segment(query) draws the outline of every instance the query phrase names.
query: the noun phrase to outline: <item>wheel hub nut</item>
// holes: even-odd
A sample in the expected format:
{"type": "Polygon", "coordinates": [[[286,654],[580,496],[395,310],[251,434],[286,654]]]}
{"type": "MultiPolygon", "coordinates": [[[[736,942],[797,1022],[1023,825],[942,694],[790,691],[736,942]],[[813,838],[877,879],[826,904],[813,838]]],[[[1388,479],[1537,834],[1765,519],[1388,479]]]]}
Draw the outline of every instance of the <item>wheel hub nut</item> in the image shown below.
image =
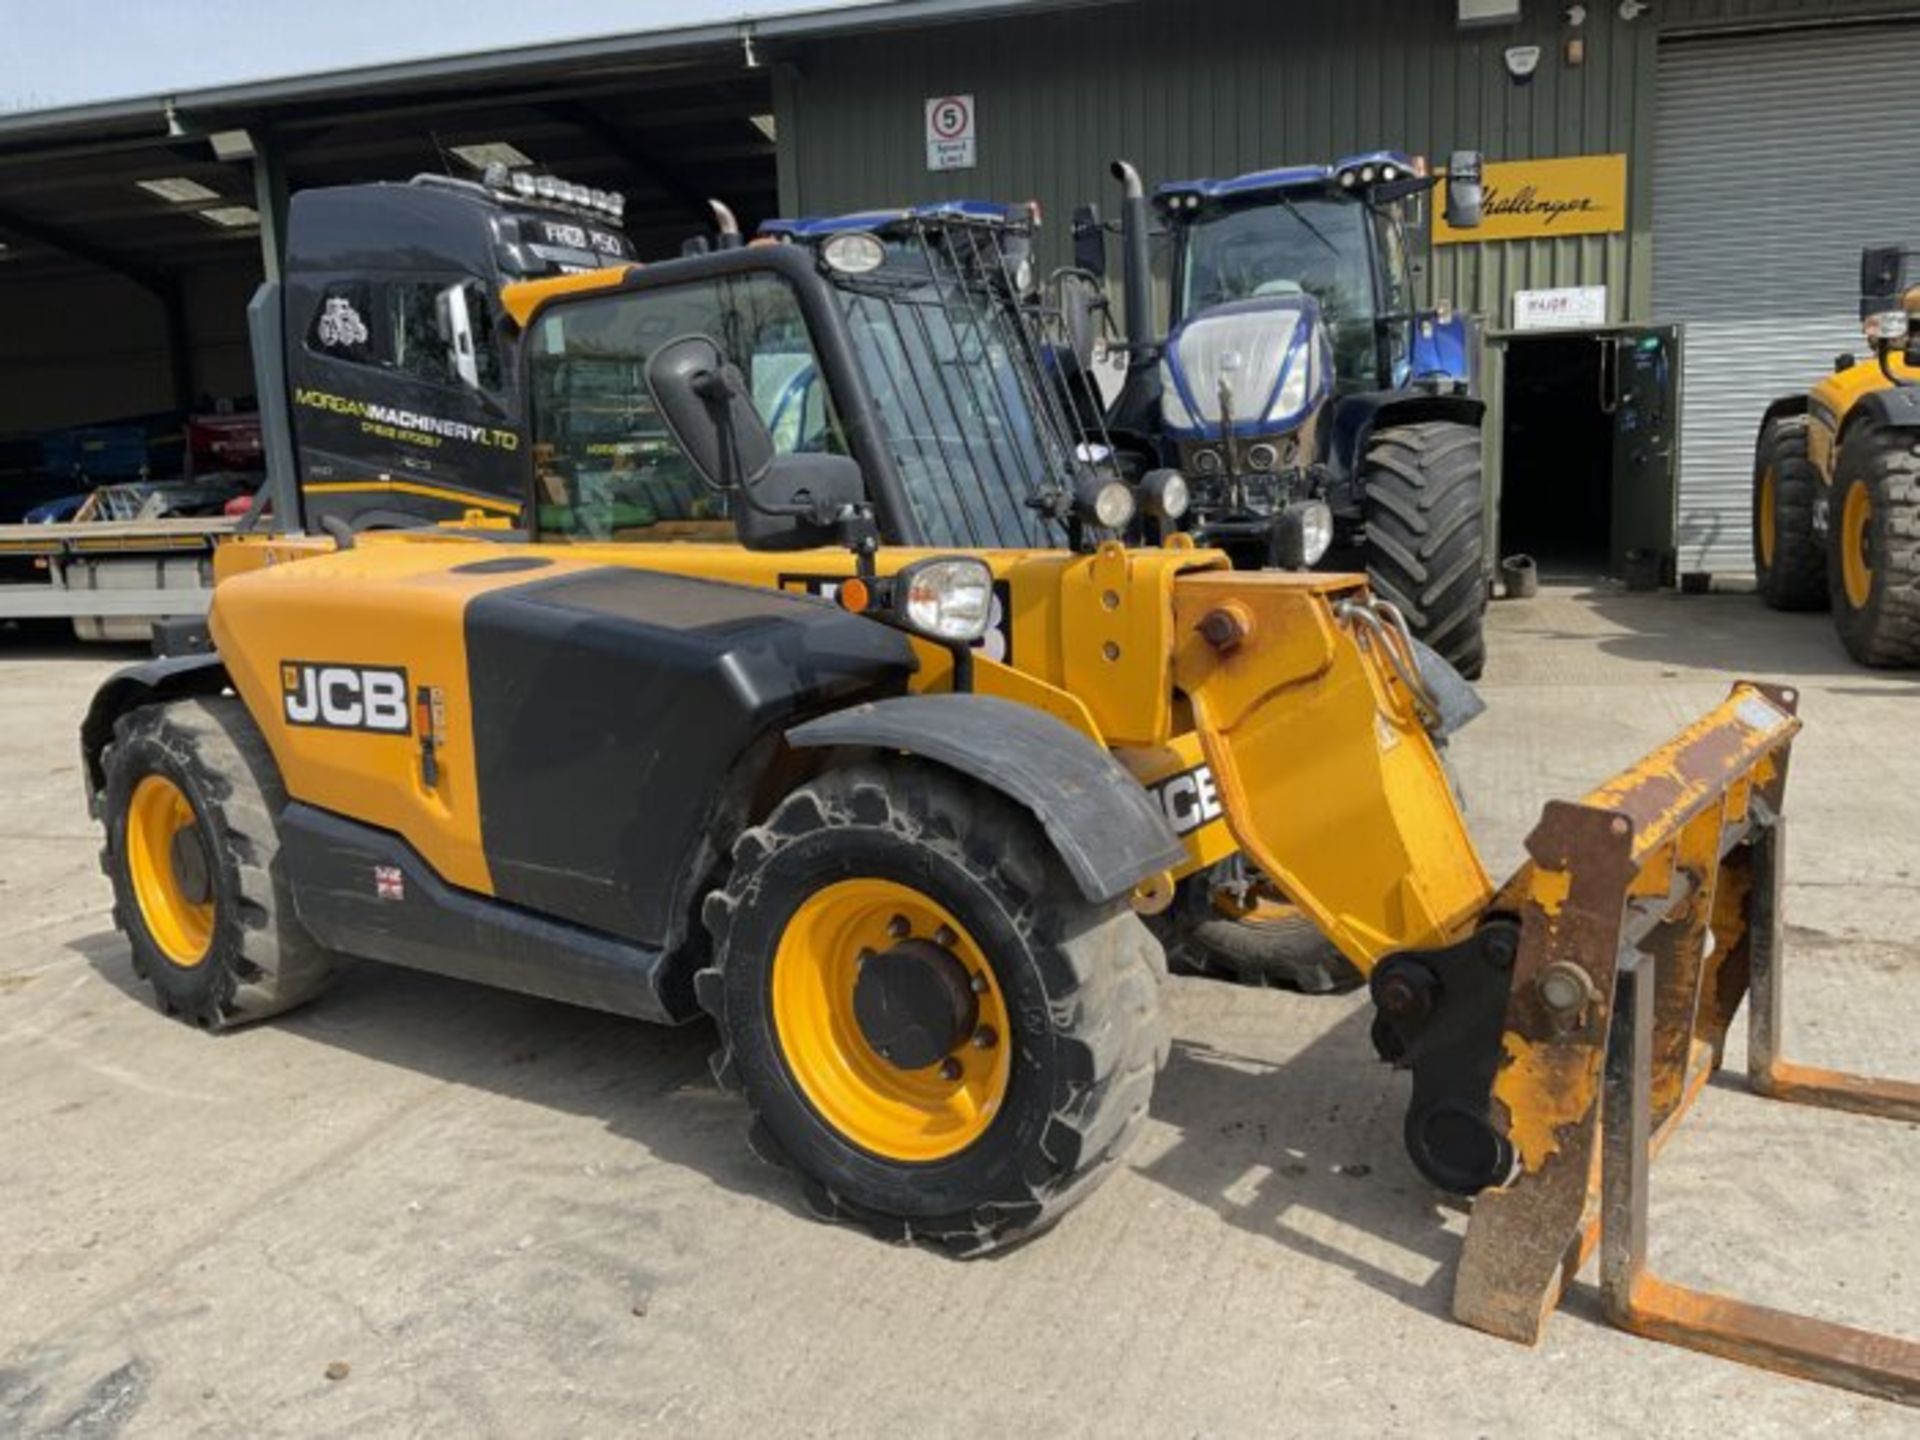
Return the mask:
{"type": "Polygon", "coordinates": [[[976,1031],[979,1006],[966,968],[950,951],[925,939],[908,939],[872,956],[859,970],[853,993],[855,1021],[869,1047],[896,1068],[907,1071],[926,1069],[947,1057],[976,1031]]]}

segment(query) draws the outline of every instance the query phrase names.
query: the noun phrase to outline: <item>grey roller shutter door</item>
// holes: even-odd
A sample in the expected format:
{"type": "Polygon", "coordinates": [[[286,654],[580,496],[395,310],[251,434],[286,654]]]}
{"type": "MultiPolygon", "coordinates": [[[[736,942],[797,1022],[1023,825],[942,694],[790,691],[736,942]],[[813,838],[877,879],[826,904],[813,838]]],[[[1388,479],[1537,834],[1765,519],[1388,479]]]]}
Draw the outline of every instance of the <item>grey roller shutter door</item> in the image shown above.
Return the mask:
{"type": "Polygon", "coordinates": [[[1764,407],[1775,397],[1805,391],[1843,350],[1866,354],[1858,322],[1858,252],[1868,244],[1920,241],[1920,106],[1902,103],[1920,69],[1920,25],[1884,25],[1664,41],[1659,49],[1653,224],[1655,320],[1686,325],[1677,537],[1681,570],[1751,575],[1750,495],[1753,443],[1764,407]]]}

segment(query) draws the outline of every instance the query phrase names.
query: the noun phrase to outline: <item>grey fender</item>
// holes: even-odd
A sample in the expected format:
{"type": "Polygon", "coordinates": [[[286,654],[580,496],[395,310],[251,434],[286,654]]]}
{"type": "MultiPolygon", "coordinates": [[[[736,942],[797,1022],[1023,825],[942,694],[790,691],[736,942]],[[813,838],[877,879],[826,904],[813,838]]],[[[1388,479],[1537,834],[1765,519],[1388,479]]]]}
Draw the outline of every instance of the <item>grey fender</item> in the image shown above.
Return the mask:
{"type": "Polygon", "coordinates": [[[1920,429],[1920,386],[1897,386],[1892,388],[1869,392],[1857,401],[1847,420],[1848,429],[1858,422],[1866,421],[1883,428],[1898,429],[1920,429]]]}
{"type": "Polygon", "coordinates": [[[1776,420],[1807,414],[1809,410],[1809,398],[1806,393],[1778,397],[1767,406],[1761,419],[1758,434],[1763,435],[1767,426],[1776,420]]]}
{"type": "Polygon", "coordinates": [[[895,698],[856,705],[792,728],[785,738],[796,748],[859,746],[910,753],[951,768],[1007,795],[1035,816],[1086,899],[1097,903],[1123,896],[1142,880],[1183,863],[1187,852],[1143,786],[1110,753],[1054,717],[1031,707],[996,698],[967,694],[937,694],[895,698]]]}
{"type": "Polygon", "coordinates": [[[116,721],[123,714],[140,706],[188,695],[218,695],[229,683],[224,663],[217,654],[206,653],[162,658],[118,670],[97,690],[79,730],[90,814],[106,782],[100,757],[112,739],[116,721]]]}

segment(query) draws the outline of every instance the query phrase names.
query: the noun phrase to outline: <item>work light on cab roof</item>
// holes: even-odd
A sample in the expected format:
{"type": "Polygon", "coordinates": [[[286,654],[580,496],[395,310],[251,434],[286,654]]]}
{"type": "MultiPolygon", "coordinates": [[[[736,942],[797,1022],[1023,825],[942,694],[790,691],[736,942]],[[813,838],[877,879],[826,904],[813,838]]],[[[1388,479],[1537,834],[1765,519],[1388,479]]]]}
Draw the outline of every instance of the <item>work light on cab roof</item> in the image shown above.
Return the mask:
{"type": "Polygon", "coordinates": [[[483,173],[483,184],[490,190],[527,202],[609,217],[618,220],[623,219],[626,201],[622,193],[577,184],[549,174],[538,174],[525,170],[513,170],[497,162],[489,165],[483,173]]]}

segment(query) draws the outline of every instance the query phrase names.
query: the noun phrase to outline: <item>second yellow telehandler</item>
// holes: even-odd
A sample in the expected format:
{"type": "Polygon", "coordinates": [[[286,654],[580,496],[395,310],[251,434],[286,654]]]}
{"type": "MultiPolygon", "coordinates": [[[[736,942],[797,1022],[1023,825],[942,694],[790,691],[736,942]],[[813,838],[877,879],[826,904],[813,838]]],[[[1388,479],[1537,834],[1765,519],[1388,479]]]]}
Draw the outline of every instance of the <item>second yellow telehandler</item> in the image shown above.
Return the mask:
{"type": "Polygon", "coordinates": [[[1913,326],[1920,309],[1920,288],[1909,284],[1910,252],[1895,246],[1863,251],[1861,315],[1872,357],[1838,356],[1833,371],[1805,394],[1783,397],[1768,406],[1756,444],[1753,498],[1754,556],[1759,593],[1774,608],[1789,610],[1831,609],[1837,634],[1853,659],[1875,667],[1920,667],[1920,338],[1913,326]]]}

